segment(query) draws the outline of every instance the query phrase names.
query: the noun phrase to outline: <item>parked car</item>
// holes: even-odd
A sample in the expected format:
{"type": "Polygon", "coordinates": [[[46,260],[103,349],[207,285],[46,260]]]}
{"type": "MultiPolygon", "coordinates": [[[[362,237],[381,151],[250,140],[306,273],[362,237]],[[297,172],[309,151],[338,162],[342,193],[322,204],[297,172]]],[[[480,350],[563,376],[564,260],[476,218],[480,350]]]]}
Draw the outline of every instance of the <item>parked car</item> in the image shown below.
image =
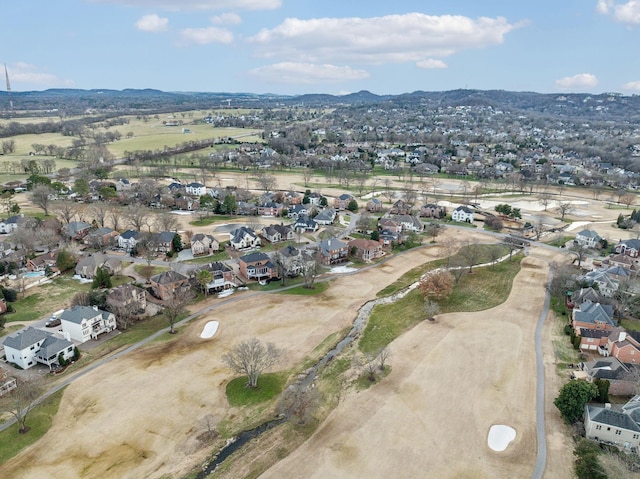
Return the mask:
{"type": "Polygon", "coordinates": [[[60,325],[61,324],[61,320],[58,318],[51,318],[51,319],[47,321],[46,320],[45,327],[55,327],[60,325]]]}

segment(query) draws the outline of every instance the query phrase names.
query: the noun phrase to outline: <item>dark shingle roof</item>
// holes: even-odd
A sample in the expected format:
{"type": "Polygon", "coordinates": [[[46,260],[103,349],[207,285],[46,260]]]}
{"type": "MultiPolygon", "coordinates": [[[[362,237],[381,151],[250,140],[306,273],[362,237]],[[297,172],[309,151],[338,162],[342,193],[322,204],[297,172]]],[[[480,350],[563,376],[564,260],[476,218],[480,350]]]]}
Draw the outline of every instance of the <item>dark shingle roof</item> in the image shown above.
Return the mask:
{"type": "Polygon", "coordinates": [[[588,406],[588,411],[592,421],[597,422],[615,427],[622,428],[633,431],[640,432],[640,426],[634,422],[629,415],[609,409],[592,406],[588,406]]]}
{"type": "Polygon", "coordinates": [[[46,338],[47,337],[47,333],[41,330],[31,327],[27,327],[25,330],[18,332],[15,335],[7,337],[2,344],[17,350],[22,350],[27,348],[46,338]]]}

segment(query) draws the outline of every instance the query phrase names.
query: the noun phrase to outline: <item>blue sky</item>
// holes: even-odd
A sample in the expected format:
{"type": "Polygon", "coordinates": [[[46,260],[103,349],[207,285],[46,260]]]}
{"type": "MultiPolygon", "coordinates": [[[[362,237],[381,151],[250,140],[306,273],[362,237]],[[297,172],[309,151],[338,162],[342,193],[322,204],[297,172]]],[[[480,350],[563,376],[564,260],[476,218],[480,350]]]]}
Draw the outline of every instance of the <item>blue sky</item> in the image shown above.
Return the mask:
{"type": "Polygon", "coordinates": [[[366,89],[379,94],[395,94],[419,90],[439,91],[463,88],[543,92],[603,92],[640,93],[640,65],[635,54],[640,42],[640,0],[539,0],[531,2],[499,0],[340,0],[13,0],[3,2],[0,24],[0,62],[7,65],[13,91],[43,90],[52,87],[94,89],[154,88],[169,91],[243,92],[292,94],[313,93],[342,94],[366,89]]]}

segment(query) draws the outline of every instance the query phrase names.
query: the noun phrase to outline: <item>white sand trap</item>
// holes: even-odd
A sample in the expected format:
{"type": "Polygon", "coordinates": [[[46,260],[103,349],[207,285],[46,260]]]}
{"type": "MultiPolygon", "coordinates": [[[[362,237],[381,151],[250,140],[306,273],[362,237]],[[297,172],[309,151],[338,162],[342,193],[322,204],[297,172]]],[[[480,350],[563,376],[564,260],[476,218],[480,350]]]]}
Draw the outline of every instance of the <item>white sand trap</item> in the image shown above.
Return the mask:
{"type": "Polygon", "coordinates": [[[200,336],[201,338],[208,339],[212,337],[216,334],[217,331],[219,326],[219,322],[217,321],[210,321],[205,324],[205,325],[203,330],[200,336]]]}
{"type": "Polygon", "coordinates": [[[349,273],[357,271],[357,269],[355,268],[350,267],[346,266],[339,266],[337,267],[331,268],[330,273],[333,274],[340,274],[349,273]]]}
{"type": "Polygon", "coordinates": [[[232,295],[234,292],[234,290],[232,289],[227,289],[222,291],[216,296],[219,298],[223,298],[232,295]]]}
{"type": "Polygon", "coordinates": [[[516,436],[516,431],[512,427],[504,425],[493,425],[490,429],[488,436],[488,444],[491,449],[499,452],[504,451],[516,436]]]}

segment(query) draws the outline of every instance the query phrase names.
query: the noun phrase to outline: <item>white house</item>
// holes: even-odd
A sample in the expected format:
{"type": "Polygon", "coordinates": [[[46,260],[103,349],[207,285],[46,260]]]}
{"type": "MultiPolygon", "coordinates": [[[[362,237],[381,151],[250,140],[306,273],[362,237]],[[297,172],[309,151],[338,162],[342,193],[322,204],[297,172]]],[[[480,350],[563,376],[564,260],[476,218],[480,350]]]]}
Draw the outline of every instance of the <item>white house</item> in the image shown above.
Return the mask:
{"type": "Polygon", "coordinates": [[[200,196],[205,195],[207,191],[206,186],[202,184],[197,182],[194,182],[187,185],[186,185],[185,189],[187,194],[190,194],[196,196],[200,196]]]}
{"type": "Polygon", "coordinates": [[[117,237],[118,247],[127,250],[125,251],[130,251],[135,247],[137,243],[137,239],[139,232],[132,230],[128,230],[123,233],[117,237]]]}
{"type": "Polygon", "coordinates": [[[253,229],[243,226],[230,231],[230,243],[233,248],[237,250],[242,249],[251,248],[260,246],[261,242],[260,238],[256,235],[253,229]]]}
{"type": "Polygon", "coordinates": [[[474,213],[471,209],[466,206],[460,206],[453,210],[452,215],[452,220],[460,222],[465,222],[472,223],[474,219],[474,213]]]}
{"type": "Polygon", "coordinates": [[[59,357],[61,353],[65,360],[71,358],[74,352],[74,344],[67,340],[58,338],[52,334],[32,327],[29,327],[6,338],[3,344],[6,360],[17,365],[23,369],[27,369],[39,362],[50,367],[54,364],[59,364],[59,357]]]}
{"type": "Polygon", "coordinates": [[[591,248],[595,248],[601,239],[602,239],[598,233],[592,230],[584,229],[576,234],[575,240],[578,245],[585,247],[591,248]]]}
{"type": "Polygon", "coordinates": [[[114,314],[100,310],[96,307],[82,306],[76,306],[67,309],[60,315],[62,330],[74,340],[84,343],[90,339],[97,339],[98,335],[106,332],[110,332],[116,329],[116,319],[114,314]]]}
{"type": "Polygon", "coordinates": [[[590,405],[585,406],[584,422],[585,428],[585,436],[596,441],[615,445],[626,450],[637,450],[640,445],[640,417],[638,417],[640,404],[640,396],[635,396],[623,406],[621,412],[613,410],[607,407],[604,408],[590,405]]]}
{"type": "Polygon", "coordinates": [[[0,221],[0,233],[6,234],[10,233],[14,231],[18,228],[19,222],[23,217],[22,215],[16,215],[10,217],[5,220],[0,221]]]}

